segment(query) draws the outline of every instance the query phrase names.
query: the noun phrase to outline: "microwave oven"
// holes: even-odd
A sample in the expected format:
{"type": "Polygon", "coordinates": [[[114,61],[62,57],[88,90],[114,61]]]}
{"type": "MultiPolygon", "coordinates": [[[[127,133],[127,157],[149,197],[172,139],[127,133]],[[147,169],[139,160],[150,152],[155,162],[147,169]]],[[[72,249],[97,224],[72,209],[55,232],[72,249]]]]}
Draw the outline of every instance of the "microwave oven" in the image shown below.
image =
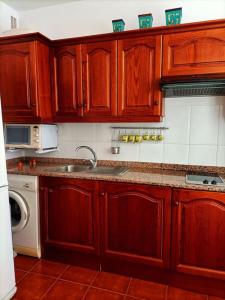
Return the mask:
{"type": "Polygon", "coordinates": [[[32,149],[40,151],[52,150],[57,149],[58,145],[58,130],[56,125],[44,124],[4,124],[5,148],[24,149],[32,149]]]}

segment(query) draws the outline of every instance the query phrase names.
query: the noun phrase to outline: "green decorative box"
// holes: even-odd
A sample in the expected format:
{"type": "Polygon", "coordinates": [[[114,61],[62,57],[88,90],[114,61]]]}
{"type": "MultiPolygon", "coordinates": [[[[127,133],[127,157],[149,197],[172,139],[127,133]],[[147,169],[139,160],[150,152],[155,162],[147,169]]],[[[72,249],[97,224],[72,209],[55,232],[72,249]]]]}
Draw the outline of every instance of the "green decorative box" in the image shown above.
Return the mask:
{"type": "Polygon", "coordinates": [[[151,13],[147,13],[149,14],[144,14],[138,15],[139,21],[139,28],[148,28],[152,27],[153,18],[151,13]]]}
{"type": "Polygon", "coordinates": [[[113,27],[113,31],[115,32],[119,32],[124,31],[125,25],[125,21],[124,23],[123,19],[118,19],[116,20],[112,20],[113,27]]]}
{"type": "Polygon", "coordinates": [[[171,9],[165,10],[166,18],[166,25],[173,25],[180,24],[181,22],[182,12],[182,8],[173,8],[175,9],[171,9]]]}

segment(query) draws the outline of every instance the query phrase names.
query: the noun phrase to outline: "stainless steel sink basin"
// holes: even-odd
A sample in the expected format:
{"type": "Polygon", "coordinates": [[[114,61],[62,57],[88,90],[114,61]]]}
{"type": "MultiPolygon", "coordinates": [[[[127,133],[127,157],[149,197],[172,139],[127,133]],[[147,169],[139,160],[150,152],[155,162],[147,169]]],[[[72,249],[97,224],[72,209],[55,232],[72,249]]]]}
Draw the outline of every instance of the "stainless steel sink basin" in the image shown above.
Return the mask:
{"type": "Polygon", "coordinates": [[[93,168],[89,166],[85,165],[63,165],[65,166],[61,166],[47,169],[47,171],[51,170],[53,172],[71,173],[74,172],[85,172],[91,174],[113,175],[124,175],[128,170],[127,168],[123,167],[107,167],[101,166],[93,168]]]}
{"type": "Polygon", "coordinates": [[[125,174],[128,170],[127,168],[123,167],[95,167],[97,168],[92,168],[87,171],[87,173],[99,174],[106,175],[120,175],[120,176],[125,174]]]}

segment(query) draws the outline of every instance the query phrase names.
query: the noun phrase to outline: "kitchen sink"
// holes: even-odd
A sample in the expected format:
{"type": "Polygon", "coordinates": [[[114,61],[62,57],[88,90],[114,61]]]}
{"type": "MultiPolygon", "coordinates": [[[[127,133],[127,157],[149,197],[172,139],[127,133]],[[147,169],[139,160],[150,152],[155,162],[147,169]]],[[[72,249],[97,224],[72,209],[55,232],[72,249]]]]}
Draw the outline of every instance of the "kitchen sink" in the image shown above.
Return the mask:
{"type": "Polygon", "coordinates": [[[85,172],[91,174],[113,175],[124,175],[128,170],[127,168],[123,167],[109,167],[101,166],[93,168],[89,166],[85,165],[63,165],[65,166],[61,166],[47,169],[47,171],[51,170],[53,172],[71,173],[74,172],[85,172]]]}

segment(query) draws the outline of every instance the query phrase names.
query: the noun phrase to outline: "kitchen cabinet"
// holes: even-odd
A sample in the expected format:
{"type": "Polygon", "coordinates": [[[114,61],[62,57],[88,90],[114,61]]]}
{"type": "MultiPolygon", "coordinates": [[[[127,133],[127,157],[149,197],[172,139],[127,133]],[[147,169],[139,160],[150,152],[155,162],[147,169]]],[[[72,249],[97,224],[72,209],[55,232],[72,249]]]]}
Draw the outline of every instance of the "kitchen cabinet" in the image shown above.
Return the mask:
{"type": "Polygon", "coordinates": [[[54,94],[53,98],[54,116],[55,120],[58,121],[62,120],[67,117],[71,117],[72,118],[83,115],[82,84],[82,73],[81,50],[81,45],[75,45],[73,46],[57,47],[54,49],[53,70],[54,94]]]}
{"type": "Polygon", "coordinates": [[[225,227],[225,194],[216,192],[198,191],[178,189],[174,190],[173,209],[173,231],[172,254],[172,267],[176,272],[203,276],[206,277],[221,279],[225,280],[225,241],[224,237],[225,227]]]}
{"type": "Polygon", "coordinates": [[[0,38],[0,90],[3,114],[3,121],[10,123],[26,123],[45,122],[50,121],[52,117],[51,102],[51,91],[50,68],[49,60],[50,56],[49,48],[47,43],[42,41],[38,34],[39,39],[35,39],[35,36],[29,39],[29,41],[20,42],[20,37],[16,38],[0,38]]]}
{"type": "Polygon", "coordinates": [[[178,33],[172,33],[164,35],[163,40],[163,76],[190,75],[218,74],[224,73],[225,67],[225,28],[198,30],[196,30],[178,33]]]}
{"type": "Polygon", "coordinates": [[[98,203],[97,190],[95,181],[61,178],[52,178],[44,177],[40,179],[40,200],[41,222],[42,249],[43,256],[52,258],[55,255],[64,256],[64,259],[72,259],[72,257],[81,254],[86,254],[86,259],[90,254],[99,254],[99,244],[98,203]]]}
{"type": "Polygon", "coordinates": [[[87,117],[97,118],[115,116],[117,115],[117,98],[116,91],[117,93],[116,85],[117,73],[116,75],[117,65],[117,41],[110,41],[106,42],[87,43],[82,45],[82,54],[83,76],[83,102],[84,116],[87,117]]]}
{"type": "Polygon", "coordinates": [[[157,187],[145,185],[120,183],[100,183],[101,207],[101,219],[102,229],[101,233],[102,239],[102,256],[135,263],[163,268],[168,268],[169,264],[170,246],[170,236],[171,188],[157,187]]]}
{"type": "Polygon", "coordinates": [[[119,40],[118,43],[118,115],[125,117],[133,117],[134,121],[139,118],[146,118],[161,116],[162,110],[162,101],[159,83],[161,75],[161,45],[162,47],[161,35],[141,37],[119,40]]]}

